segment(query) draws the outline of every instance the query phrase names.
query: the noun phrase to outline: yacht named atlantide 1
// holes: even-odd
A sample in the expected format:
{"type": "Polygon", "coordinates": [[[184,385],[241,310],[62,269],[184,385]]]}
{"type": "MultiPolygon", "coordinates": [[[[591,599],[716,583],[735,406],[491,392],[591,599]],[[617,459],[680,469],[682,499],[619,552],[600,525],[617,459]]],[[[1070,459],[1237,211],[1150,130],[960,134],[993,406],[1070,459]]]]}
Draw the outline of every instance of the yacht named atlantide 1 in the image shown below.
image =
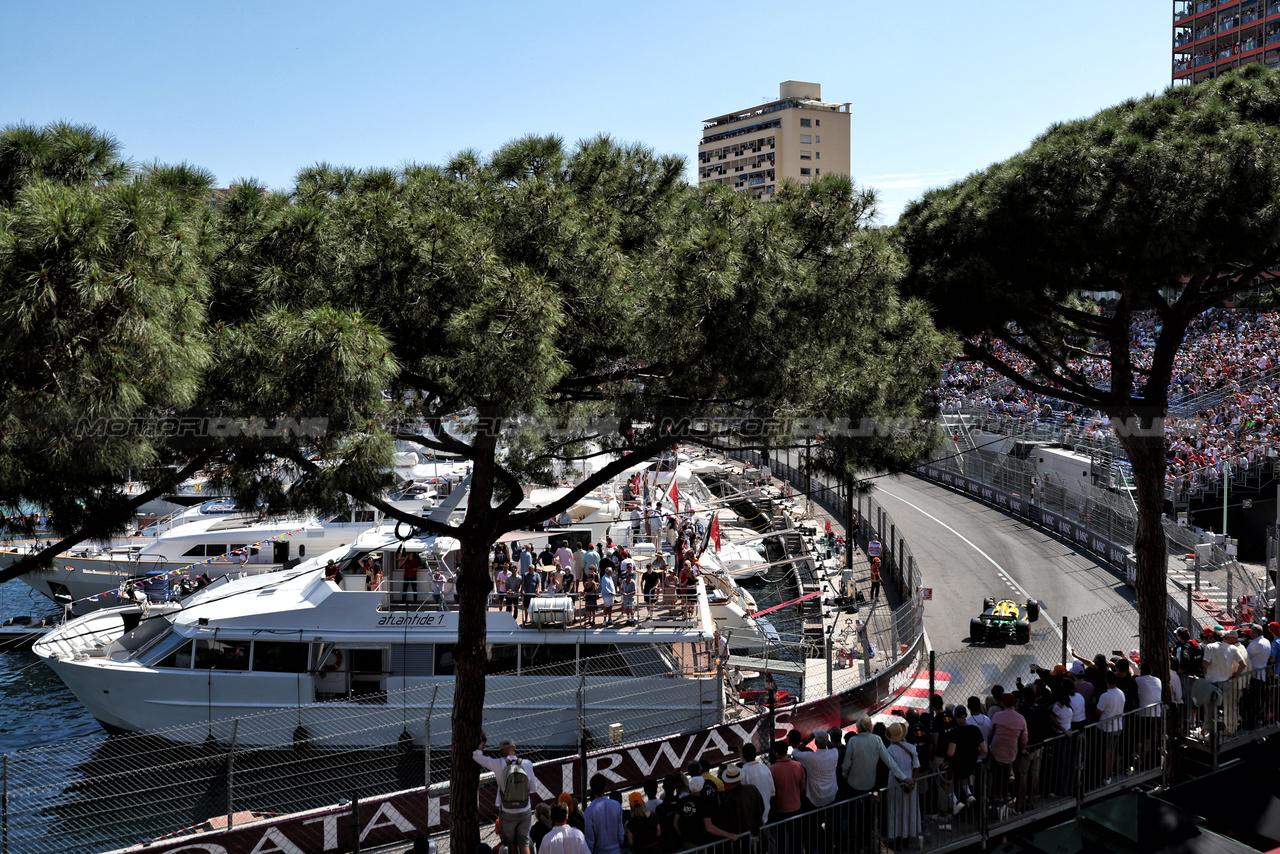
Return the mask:
{"type": "MultiPolygon", "coordinates": [[[[379,527],[366,532],[351,545],[274,574],[221,581],[190,596],[176,612],[143,616],[137,605],[100,610],[55,628],[33,648],[109,731],[157,731],[173,739],[202,740],[230,720],[282,709],[298,739],[327,747],[384,746],[408,739],[442,748],[449,739],[458,612],[431,592],[433,573],[449,569],[458,541],[433,537],[398,539],[391,528],[379,527]],[[389,709],[385,724],[351,727],[352,711],[382,704],[389,709]],[[411,554],[422,567],[423,590],[405,580],[403,568],[411,554]],[[358,563],[366,557],[373,561],[371,577],[358,563]]],[[[560,748],[574,746],[580,729],[573,711],[581,689],[589,692],[593,721],[624,717],[630,727],[665,733],[703,727],[722,721],[726,705],[725,680],[716,665],[715,627],[704,584],[698,583],[696,599],[628,625],[591,625],[573,622],[573,607],[567,597],[534,598],[527,625],[506,610],[487,610],[485,727],[530,746],[560,748]]],[[[237,743],[279,746],[268,727],[240,727],[237,743]]]]}

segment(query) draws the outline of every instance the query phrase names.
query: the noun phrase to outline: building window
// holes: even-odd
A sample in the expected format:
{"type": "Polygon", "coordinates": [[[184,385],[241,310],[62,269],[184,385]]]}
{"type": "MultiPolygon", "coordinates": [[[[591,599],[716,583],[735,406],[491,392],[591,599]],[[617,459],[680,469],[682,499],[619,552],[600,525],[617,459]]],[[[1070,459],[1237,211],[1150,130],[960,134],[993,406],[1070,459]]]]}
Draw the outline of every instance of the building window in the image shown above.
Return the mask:
{"type": "Polygon", "coordinates": [[[811,135],[803,134],[800,137],[800,144],[812,144],[812,139],[811,135]]]}
{"type": "Polygon", "coordinates": [[[816,152],[814,153],[815,159],[820,159],[820,152],[816,152]]]}
{"type": "Polygon", "coordinates": [[[820,136],[815,136],[814,139],[815,144],[820,143],[820,136]]]}
{"type": "Polygon", "coordinates": [[[820,169],[815,169],[815,176],[818,175],[820,175],[820,169]]]}
{"type": "Polygon", "coordinates": [[[820,119],[814,121],[816,126],[820,126],[820,119]]]}
{"type": "Polygon", "coordinates": [[[811,120],[807,118],[801,118],[800,121],[800,127],[808,127],[812,126],[811,120]]]}
{"type": "Polygon", "coordinates": [[[808,160],[812,159],[812,155],[808,152],[802,151],[800,154],[800,159],[808,160]]]}
{"type": "Polygon", "coordinates": [[[811,169],[807,167],[803,167],[800,169],[800,173],[803,177],[811,174],[811,169]]]}

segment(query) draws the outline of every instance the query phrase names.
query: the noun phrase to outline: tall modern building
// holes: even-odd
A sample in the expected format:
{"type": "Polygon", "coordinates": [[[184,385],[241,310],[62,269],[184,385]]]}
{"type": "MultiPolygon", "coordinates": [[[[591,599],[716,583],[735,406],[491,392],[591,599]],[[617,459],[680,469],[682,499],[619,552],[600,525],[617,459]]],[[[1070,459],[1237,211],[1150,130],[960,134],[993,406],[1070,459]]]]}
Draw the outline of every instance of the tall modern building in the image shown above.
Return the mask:
{"type": "Polygon", "coordinates": [[[698,160],[698,183],[720,182],[757,199],[767,199],[773,194],[778,183],[788,178],[804,184],[823,174],[850,175],[850,103],[828,103],[821,100],[821,84],[786,80],[780,84],[780,99],[705,120],[698,160]]]}
{"type": "Polygon", "coordinates": [[[1173,65],[1172,76],[1174,83],[1195,83],[1245,64],[1264,62],[1270,67],[1280,66],[1280,0],[1173,0],[1173,65]]]}

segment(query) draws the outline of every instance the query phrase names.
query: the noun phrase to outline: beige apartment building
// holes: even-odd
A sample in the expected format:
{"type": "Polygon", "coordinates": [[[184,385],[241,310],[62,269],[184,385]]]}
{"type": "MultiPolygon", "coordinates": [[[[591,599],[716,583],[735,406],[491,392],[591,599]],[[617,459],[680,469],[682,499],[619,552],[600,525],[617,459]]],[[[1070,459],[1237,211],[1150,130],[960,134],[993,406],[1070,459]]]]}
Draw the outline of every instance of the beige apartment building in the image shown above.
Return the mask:
{"type": "Polygon", "coordinates": [[[820,84],[800,81],[785,81],[780,84],[779,100],[705,120],[698,158],[698,183],[718,182],[758,199],[769,199],[780,181],[790,179],[804,184],[823,174],[850,175],[850,104],[822,102],[820,84]]]}

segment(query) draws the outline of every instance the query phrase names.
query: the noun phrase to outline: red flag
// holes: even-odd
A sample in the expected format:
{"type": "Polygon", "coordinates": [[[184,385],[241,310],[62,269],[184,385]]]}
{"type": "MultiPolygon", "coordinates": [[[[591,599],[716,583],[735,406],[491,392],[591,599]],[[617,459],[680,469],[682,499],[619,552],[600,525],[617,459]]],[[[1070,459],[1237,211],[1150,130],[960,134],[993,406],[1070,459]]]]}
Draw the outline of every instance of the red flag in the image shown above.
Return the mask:
{"type": "Polygon", "coordinates": [[[717,554],[721,548],[721,530],[718,521],[718,513],[714,515],[709,528],[710,538],[714,543],[717,554]]]}
{"type": "Polygon", "coordinates": [[[666,493],[673,503],[675,515],[679,513],[679,495],[677,482],[675,473],[673,470],[669,489],[666,493]]]}

